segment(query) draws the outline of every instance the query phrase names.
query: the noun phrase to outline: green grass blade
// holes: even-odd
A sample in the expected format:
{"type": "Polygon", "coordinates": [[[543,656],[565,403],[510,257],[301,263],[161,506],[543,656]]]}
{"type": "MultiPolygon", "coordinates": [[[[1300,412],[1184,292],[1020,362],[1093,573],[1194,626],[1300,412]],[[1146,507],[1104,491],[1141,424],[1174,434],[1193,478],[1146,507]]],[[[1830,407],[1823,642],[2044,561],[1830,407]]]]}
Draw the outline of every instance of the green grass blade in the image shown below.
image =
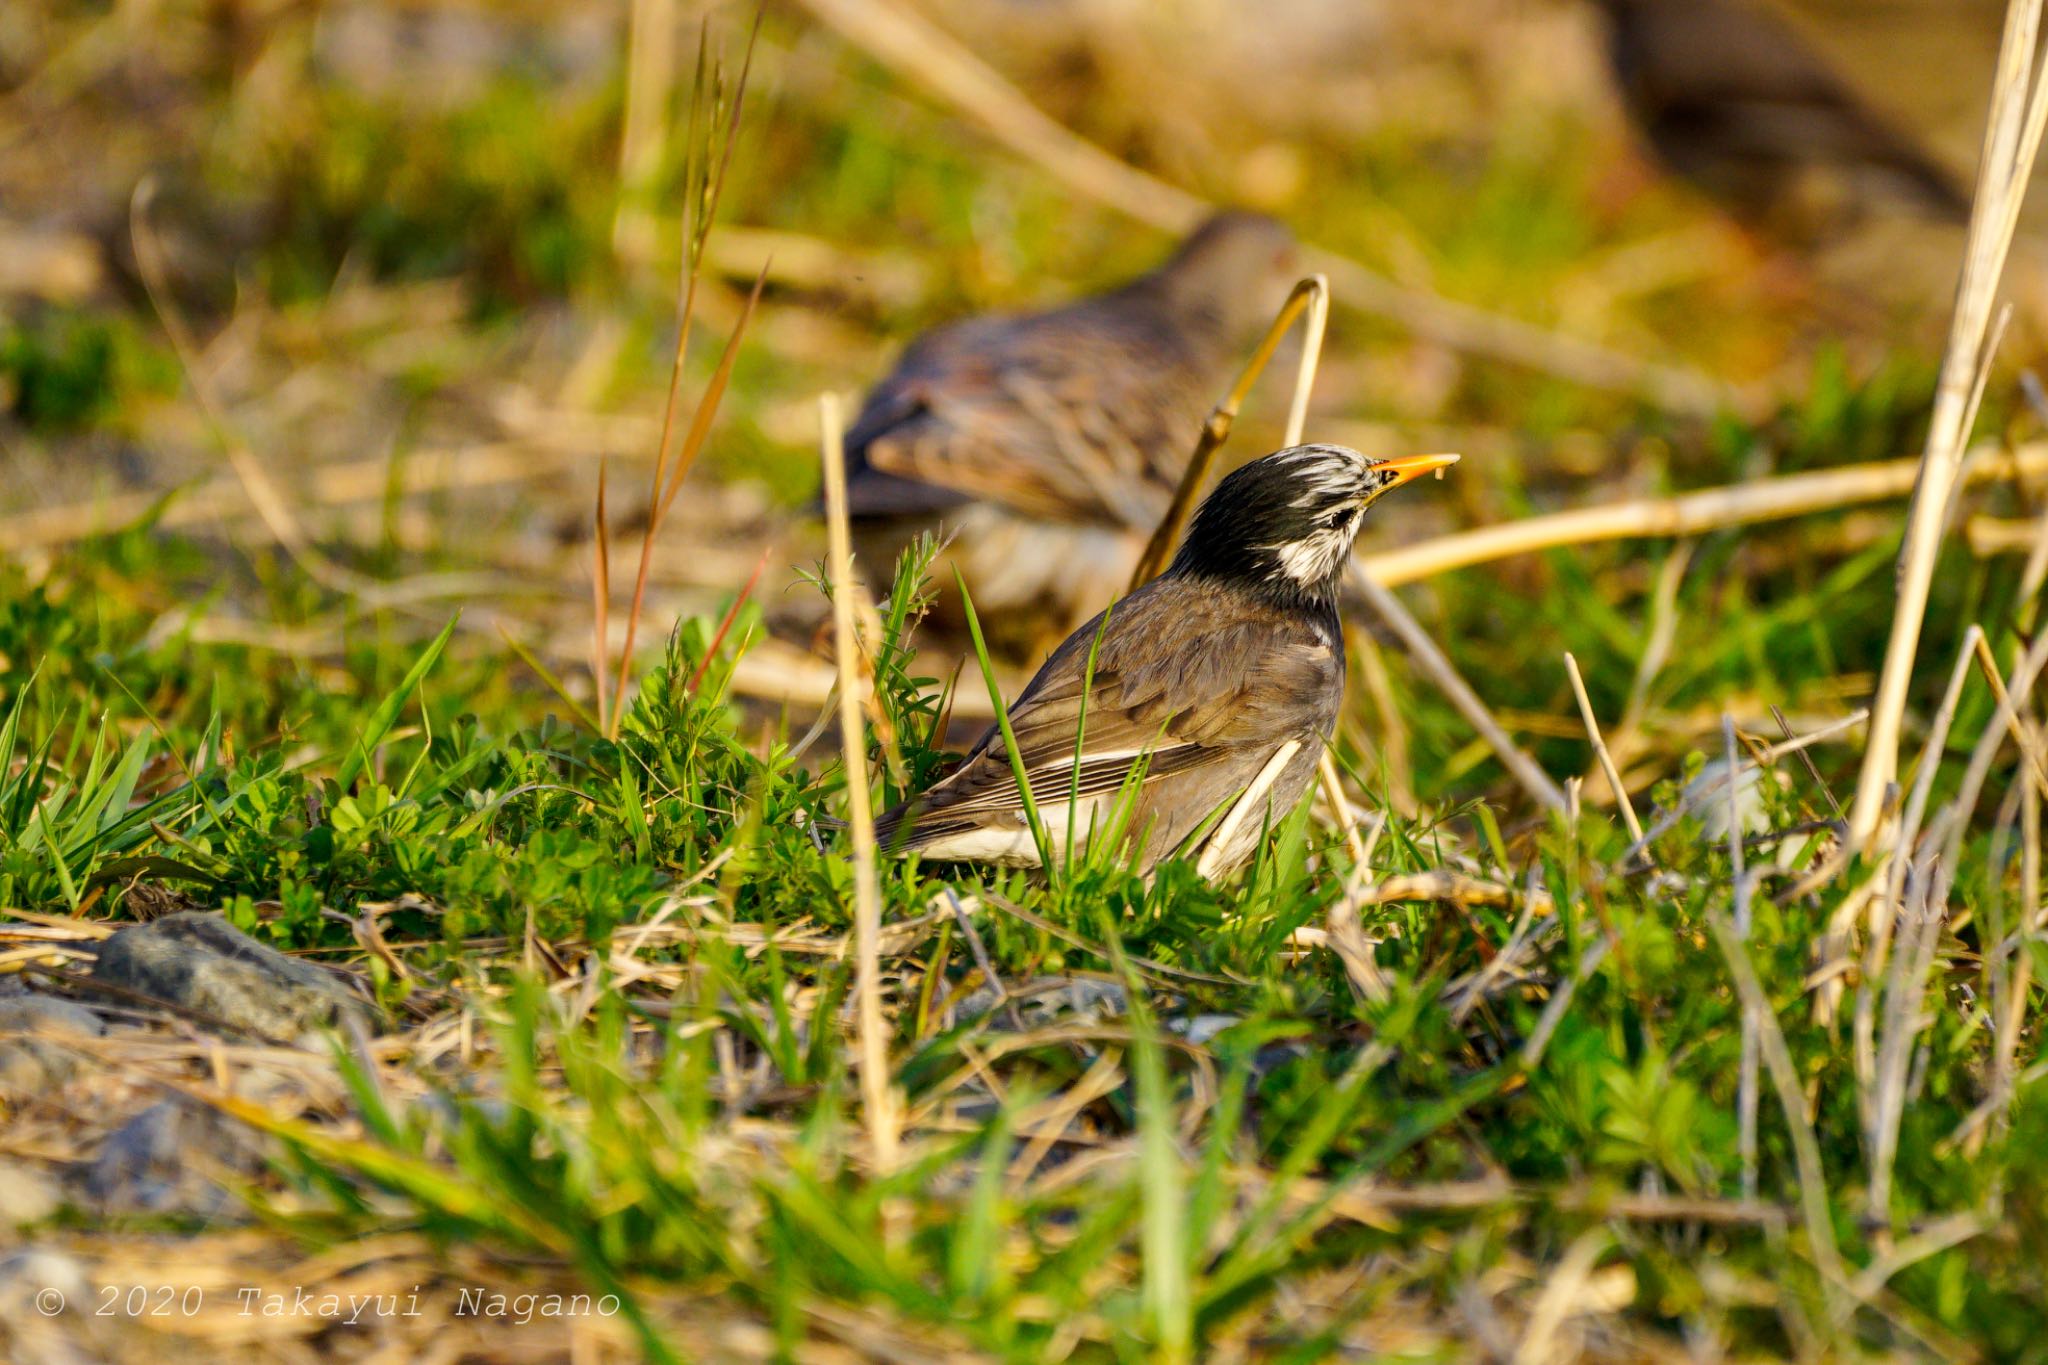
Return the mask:
{"type": "Polygon", "coordinates": [[[1100,646],[1114,610],[1113,603],[1100,614],[1098,626],[1091,639],[1086,659],[1074,747],[1074,757],[1070,772],[1067,821],[1064,833],[1064,863],[1071,866],[1073,861],[1075,830],[1079,822],[1079,791],[1082,759],[1085,753],[1085,741],[1088,711],[1100,646]]]}
{"type": "Polygon", "coordinates": [[[411,693],[439,659],[459,621],[459,615],[450,621],[414,662],[399,684],[379,702],[370,715],[337,775],[337,785],[342,792],[350,791],[375,751],[392,728],[411,693]]]}
{"type": "Polygon", "coordinates": [[[1016,744],[1014,732],[975,609],[957,565],[955,575],[977,660],[985,681],[1028,824],[1043,868],[1049,880],[1057,884],[1059,870],[1052,856],[1052,848],[1016,744]]]}
{"type": "Polygon", "coordinates": [[[1125,957],[1113,925],[1105,922],[1105,939],[1129,1001],[1139,1149],[1139,1178],[1143,1196],[1141,1231],[1143,1299],[1158,1350],[1158,1359],[1180,1363],[1192,1359],[1194,1313],[1186,1245],[1187,1198],[1185,1173],[1176,1142],[1175,1106],[1154,1017],[1145,1002],[1144,987],[1125,957]]]}

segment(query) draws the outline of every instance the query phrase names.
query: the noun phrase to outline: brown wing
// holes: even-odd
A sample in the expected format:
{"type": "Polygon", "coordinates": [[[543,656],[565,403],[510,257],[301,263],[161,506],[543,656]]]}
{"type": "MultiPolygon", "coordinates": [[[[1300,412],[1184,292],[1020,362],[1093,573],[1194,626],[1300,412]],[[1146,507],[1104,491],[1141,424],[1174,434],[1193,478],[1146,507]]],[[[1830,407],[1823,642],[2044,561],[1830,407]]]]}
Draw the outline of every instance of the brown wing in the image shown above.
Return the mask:
{"type": "MultiPolygon", "coordinates": [[[[1079,798],[1112,799],[1140,763],[1144,770],[1133,829],[1156,825],[1153,843],[1180,838],[1210,814],[1214,800],[1174,801],[1174,791],[1231,794],[1247,785],[1276,748],[1290,738],[1319,744],[1328,734],[1341,698],[1344,663],[1332,629],[1247,605],[1206,585],[1172,577],[1158,580],[1109,610],[1091,683],[1085,685],[1089,647],[1103,618],[1082,627],[1055,652],[1010,710],[1010,720],[1034,799],[1043,811],[1066,806],[1078,772],[1079,798]]],[[[884,814],[877,827],[883,845],[962,857],[978,830],[1015,834],[1024,819],[1015,777],[999,726],[990,728],[957,771],[915,801],[884,814]]]]}
{"type": "Polygon", "coordinates": [[[998,502],[1035,517],[1149,527],[1155,523],[1191,451],[1209,400],[1215,364],[1204,347],[1176,334],[1141,304],[1114,294],[1040,316],[978,319],[930,333],[908,351],[896,370],[873,391],[848,436],[851,492],[856,513],[898,511],[909,483],[961,498],[998,502]]]}

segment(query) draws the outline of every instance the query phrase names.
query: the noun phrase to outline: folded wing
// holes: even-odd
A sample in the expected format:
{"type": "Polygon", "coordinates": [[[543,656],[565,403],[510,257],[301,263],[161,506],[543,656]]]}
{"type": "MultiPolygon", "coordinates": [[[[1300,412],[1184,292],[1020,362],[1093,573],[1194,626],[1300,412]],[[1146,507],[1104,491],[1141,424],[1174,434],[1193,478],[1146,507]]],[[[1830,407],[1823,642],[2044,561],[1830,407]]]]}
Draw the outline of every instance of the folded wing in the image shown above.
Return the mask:
{"type": "MultiPolygon", "coordinates": [[[[1209,610],[1201,589],[1164,579],[1110,609],[1090,680],[1086,658],[1102,618],[1083,628],[1055,653],[1010,710],[1011,725],[1034,800],[1053,838],[1062,841],[1069,822],[1082,834],[1111,809],[1135,769],[1143,768],[1129,829],[1152,851],[1172,848],[1211,814],[1215,804],[1243,790],[1277,748],[1291,738],[1319,744],[1326,738],[1342,683],[1343,657],[1331,633],[1300,620],[1209,610]]],[[[1001,728],[991,727],[958,770],[918,799],[882,816],[877,833],[885,847],[922,851],[929,857],[1035,865],[1038,861],[1001,728]]]]}

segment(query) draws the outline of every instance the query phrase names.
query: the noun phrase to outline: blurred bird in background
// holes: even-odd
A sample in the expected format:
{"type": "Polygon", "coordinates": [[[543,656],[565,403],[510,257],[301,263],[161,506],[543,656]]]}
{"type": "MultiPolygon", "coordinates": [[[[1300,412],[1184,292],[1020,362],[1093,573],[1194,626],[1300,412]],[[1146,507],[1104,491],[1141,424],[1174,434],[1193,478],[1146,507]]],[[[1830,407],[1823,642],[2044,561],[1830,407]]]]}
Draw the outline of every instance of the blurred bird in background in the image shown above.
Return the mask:
{"type": "MultiPolygon", "coordinates": [[[[1659,161],[1725,209],[1778,258],[1764,273],[1831,344],[1847,341],[1873,364],[1899,343],[1930,350],[1941,343],[1971,204],[1989,90],[2003,28],[2004,0],[1594,0],[1605,21],[1608,54],[1628,116],[1659,161]]],[[[2023,213],[2004,288],[2017,310],[1999,355],[2004,365],[2038,365],[2048,352],[2048,200],[2038,190],[2023,213]]]]}
{"type": "Polygon", "coordinates": [[[1825,49],[1815,23],[1768,0],[1597,0],[1608,21],[1610,58],[1627,111],[1661,162],[1747,223],[1793,246],[1822,244],[1872,216],[1908,215],[1966,222],[1970,205],[1967,182],[1939,158],[1898,116],[1873,104],[1825,49]]]}
{"type": "Polygon", "coordinates": [[[1257,214],[1227,211],[1208,220],[1160,268],[1110,292],[1045,313],[975,317],[920,336],[867,398],[846,439],[849,503],[862,564],[869,575],[887,575],[908,539],[937,525],[953,535],[937,577],[945,585],[957,565],[983,618],[1013,647],[1061,633],[1120,592],[1180,478],[1210,407],[1222,394],[1244,349],[1273,318],[1295,278],[1295,240],[1283,225],[1257,214]],[[1020,641],[1004,623],[1027,625],[1032,633],[1020,641]]]}

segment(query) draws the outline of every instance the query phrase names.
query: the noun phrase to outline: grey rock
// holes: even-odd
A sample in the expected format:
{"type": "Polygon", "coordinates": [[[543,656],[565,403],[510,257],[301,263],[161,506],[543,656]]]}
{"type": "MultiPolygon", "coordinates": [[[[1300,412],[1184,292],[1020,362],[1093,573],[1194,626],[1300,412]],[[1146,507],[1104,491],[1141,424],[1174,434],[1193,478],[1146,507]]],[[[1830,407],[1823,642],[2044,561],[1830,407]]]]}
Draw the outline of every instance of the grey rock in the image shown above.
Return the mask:
{"type": "Polygon", "coordinates": [[[58,1037],[100,1037],[106,1032],[106,1024],[94,1013],[80,1004],[57,997],[34,993],[22,993],[0,999],[0,1034],[24,1033],[58,1037]]]}
{"type": "Polygon", "coordinates": [[[1167,1021],[1167,1028],[1180,1035],[1193,1045],[1204,1046],[1225,1031],[1243,1021],[1241,1016],[1209,1013],[1167,1021]]]}
{"type": "Polygon", "coordinates": [[[105,1025],[93,1012],[68,1000],[27,991],[17,991],[0,997],[0,1097],[18,1101],[64,1083],[76,1071],[79,1057],[76,1049],[66,1045],[66,1040],[97,1037],[105,1033],[105,1025]]]}
{"type": "Polygon", "coordinates": [[[259,1134],[203,1105],[179,1098],[155,1103],[109,1134],[81,1174],[81,1191],[94,1207],[107,1214],[186,1213],[214,1216],[232,1211],[236,1201],[214,1178],[221,1173],[252,1174],[261,1164],[264,1141],[259,1134]]]}
{"type": "Polygon", "coordinates": [[[291,958],[252,939],[215,913],[183,912],[121,930],[101,946],[93,979],[195,1010],[231,1026],[277,1041],[307,1040],[322,1027],[339,1026],[350,1017],[369,1030],[379,1025],[375,1011],[333,974],[316,965],[291,958]]]}
{"type": "Polygon", "coordinates": [[[64,1083],[75,1073],[78,1060],[74,1053],[45,1039],[29,1036],[0,1038],[0,1097],[18,1103],[64,1083]]]}
{"type": "MultiPolygon", "coordinates": [[[[1055,1020],[1071,1018],[1079,1022],[1094,1022],[1124,1016],[1128,1011],[1128,1002],[1122,985],[1096,977],[1044,975],[1008,988],[1007,998],[1018,1007],[1019,1019],[1028,1027],[1041,1027],[1055,1020]]],[[[1001,1002],[991,988],[981,987],[960,1000],[956,1016],[965,1021],[997,1010],[1001,1002]]],[[[1007,1010],[996,1013],[991,1026],[1005,1030],[1007,1010]]]]}

